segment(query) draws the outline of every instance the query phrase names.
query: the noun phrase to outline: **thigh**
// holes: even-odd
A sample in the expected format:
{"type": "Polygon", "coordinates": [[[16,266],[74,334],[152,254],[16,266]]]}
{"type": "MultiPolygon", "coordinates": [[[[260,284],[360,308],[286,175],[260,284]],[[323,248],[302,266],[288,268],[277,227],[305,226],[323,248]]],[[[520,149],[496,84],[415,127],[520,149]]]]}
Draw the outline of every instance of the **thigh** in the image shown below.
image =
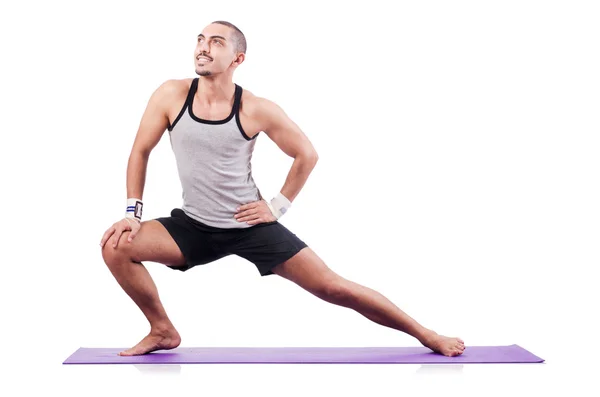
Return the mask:
{"type": "Polygon", "coordinates": [[[156,220],[149,220],[141,223],[141,227],[134,239],[131,242],[127,241],[130,231],[125,231],[120,238],[116,250],[125,251],[132,261],[139,262],[149,261],[164,264],[170,266],[180,266],[186,263],[184,254],[172,236],[162,223],[156,220]]]}
{"type": "Polygon", "coordinates": [[[227,253],[220,250],[213,244],[212,233],[206,230],[203,230],[197,225],[179,208],[176,208],[171,211],[171,216],[158,218],[154,220],[159,222],[166,230],[182,254],[184,259],[176,264],[170,264],[169,267],[182,271],[186,271],[195,266],[211,263],[227,255],[227,253]]]}

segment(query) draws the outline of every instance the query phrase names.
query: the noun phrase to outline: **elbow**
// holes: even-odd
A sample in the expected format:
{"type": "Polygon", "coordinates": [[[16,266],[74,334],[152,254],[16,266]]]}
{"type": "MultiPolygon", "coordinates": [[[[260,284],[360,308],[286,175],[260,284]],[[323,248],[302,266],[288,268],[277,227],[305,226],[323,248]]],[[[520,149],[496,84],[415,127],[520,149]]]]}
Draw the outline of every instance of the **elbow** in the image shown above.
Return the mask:
{"type": "Polygon", "coordinates": [[[305,152],[302,156],[301,155],[302,160],[313,167],[315,166],[318,161],[319,158],[317,152],[313,150],[305,152]]]}
{"type": "Polygon", "coordinates": [[[140,157],[146,159],[147,159],[150,157],[151,149],[133,148],[130,154],[130,158],[133,157],[140,157]]]}
{"type": "Polygon", "coordinates": [[[314,163],[315,163],[318,161],[319,157],[315,148],[313,147],[315,146],[310,145],[309,147],[304,150],[305,155],[308,160],[314,163]]]}

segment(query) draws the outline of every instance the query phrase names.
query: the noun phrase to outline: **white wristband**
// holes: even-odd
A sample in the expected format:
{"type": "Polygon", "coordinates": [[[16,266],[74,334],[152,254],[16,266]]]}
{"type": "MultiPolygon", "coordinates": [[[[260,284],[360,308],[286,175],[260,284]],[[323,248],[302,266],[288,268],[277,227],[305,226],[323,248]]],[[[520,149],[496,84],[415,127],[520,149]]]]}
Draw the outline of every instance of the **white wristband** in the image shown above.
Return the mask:
{"type": "Polygon", "coordinates": [[[280,193],[269,202],[266,203],[273,214],[277,219],[281,218],[287,211],[291,207],[291,203],[285,196],[280,193]]]}
{"type": "Polygon", "coordinates": [[[133,198],[128,198],[127,201],[127,206],[125,216],[125,218],[131,218],[136,219],[141,222],[142,215],[143,203],[141,199],[133,198]]]}

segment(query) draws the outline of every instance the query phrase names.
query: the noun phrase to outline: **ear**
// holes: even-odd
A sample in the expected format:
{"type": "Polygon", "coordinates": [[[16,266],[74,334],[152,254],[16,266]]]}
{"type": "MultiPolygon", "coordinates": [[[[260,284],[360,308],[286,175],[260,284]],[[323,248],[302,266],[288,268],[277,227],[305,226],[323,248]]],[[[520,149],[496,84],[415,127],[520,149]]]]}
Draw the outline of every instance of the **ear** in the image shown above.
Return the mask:
{"type": "Polygon", "coordinates": [[[241,53],[238,53],[236,59],[235,58],[234,63],[237,63],[238,65],[243,63],[245,59],[245,54],[241,53]]]}

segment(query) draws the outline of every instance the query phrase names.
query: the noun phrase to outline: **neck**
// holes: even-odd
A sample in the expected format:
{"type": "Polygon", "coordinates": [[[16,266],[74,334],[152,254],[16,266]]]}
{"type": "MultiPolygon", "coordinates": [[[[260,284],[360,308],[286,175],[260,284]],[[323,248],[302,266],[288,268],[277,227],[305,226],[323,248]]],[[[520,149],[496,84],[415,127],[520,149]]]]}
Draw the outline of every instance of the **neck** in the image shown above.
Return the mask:
{"type": "Polygon", "coordinates": [[[235,91],[235,86],[231,79],[215,78],[211,76],[199,76],[198,87],[196,93],[196,97],[200,99],[202,103],[209,104],[225,101],[230,101],[235,91]]]}

